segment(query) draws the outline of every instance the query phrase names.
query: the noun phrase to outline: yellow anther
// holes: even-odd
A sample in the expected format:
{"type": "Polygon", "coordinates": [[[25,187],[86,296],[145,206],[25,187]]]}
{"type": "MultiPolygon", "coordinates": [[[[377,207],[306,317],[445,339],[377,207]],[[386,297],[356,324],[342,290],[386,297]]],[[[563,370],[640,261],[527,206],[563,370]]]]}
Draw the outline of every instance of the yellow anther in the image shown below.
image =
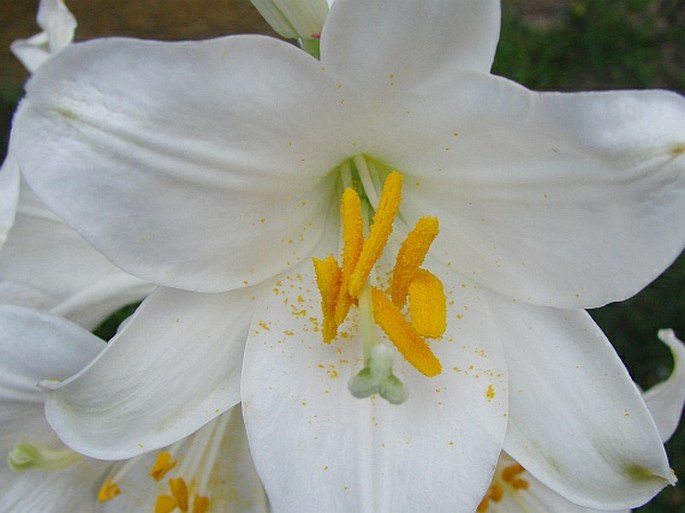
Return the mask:
{"type": "Polygon", "coordinates": [[[348,187],[343,194],[341,202],[341,214],[343,230],[343,246],[341,292],[338,296],[335,312],[335,321],[338,326],[344,321],[354,300],[350,295],[348,291],[351,275],[358,262],[364,242],[363,233],[363,224],[361,210],[361,201],[357,192],[348,187]]]}
{"type": "Polygon", "coordinates": [[[482,499],[482,500],[479,504],[476,510],[476,513],[486,513],[489,509],[489,500],[487,496],[482,499]]]}
{"type": "Polygon", "coordinates": [[[176,499],[170,496],[164,495],[159,495],[156,500],[154,513],[169,513],[173,511],[178,505],[176,499]]]}
{"type": "Polygon", "coordinates": [[[502,486],[494,482],[490,487],[488,491],[488,498],[495,502],[499,502],[503,499],[504,495],[504,490],[502,486]]]}
{"type": "Polygon", "coordinates": [[[192,513],[206,513],[209,508],[209,501],[208,497],[204,496],[197,495],[194,497],[192,513]]]}
{"type": "Polygon", "coordinates": [[[371,270],[380,256],[392,231],[392,226],[400,204],[401,198],[402,175],[394,170],[386,178],[368,237],[364,242],[359,259],[350,279],[348,291],[351,296],[356,298],[366,283],[371,270]]]}
{"type": "Polygon", "coordinates": [[[508,466],[503,469],[501,475],[503,481],[510,483],[522,473],[526,470],[524,467],[518,463],[513,464],[508,466]]]}
{"type": "Polygon", "coordinates": [[[170,470],[176,465],[176,461],[172,459],[171,454],[167,451],[163,451],[158,454],[156,461],[150,471],[150,476],[154,478],[156,481],[160,481],[168,472],[170,470]]]}
{"type": "Polygon", "coordinates": [[[176,501],[179,508],[184,512],[188,512],[188,489],[184,479],[181,477],[177,478],[173,478],[169,480],[169,486],[173,496],[176,501]]]}
{"type": "Polygon", "coordinates": [[[429,249],[439,230],[438,218],[427,216],[419,219],[412,231],[406,237],[399,250],[393,272],[391,288],[391,296],[394,304],[400,308],[404,306],[409,287],[417,271],[421,265],[429,249]]]}
{"type": "Polygon", "coordinates": [[[414,274],[414,278],[409,287],[409,309],[411,317],[411,324],[421,336],[432,338],[440,338],[446,329],[447,319],[446,299],[442,282],[428,270],[418,269],[414,274]]]}
{"type": "Polygon", "coordinates": [[[525,490],[529,489],[529,483],[527,480],[520,478],[516,478],[510,483],[513,488],[517,490],[525,490]]]}
{"type": "Polygon", "coordinates": [[[313,262],[316,275],[317,285],[321,295],[322,300],[323,328],[323,340],[327,343],[331,342],[335,337],[337,333],[338,323],[335,322],[335,316],[337,299],[340,293],[341,277],[341,271],[334,257],[330,256],[324,259],[313,258],[313,262]]]}
{"type": "Polygon", "coordinates": [[[433,377],[441,373],[441,364],[424,339],[418,335],[416,331],[404,318],[401,311],[379,289],[371,288],[374,319],[403,356],[411,364],[420,372],[429,377],[433,377]]]}
{"type": "Polygon", "coordinates": [[[98,493],[97,498],[98,502],[105,502],[110,500],[120,494],[120,489],[118,485],[111,479],[107,479],[102,485],[98,493]]]}

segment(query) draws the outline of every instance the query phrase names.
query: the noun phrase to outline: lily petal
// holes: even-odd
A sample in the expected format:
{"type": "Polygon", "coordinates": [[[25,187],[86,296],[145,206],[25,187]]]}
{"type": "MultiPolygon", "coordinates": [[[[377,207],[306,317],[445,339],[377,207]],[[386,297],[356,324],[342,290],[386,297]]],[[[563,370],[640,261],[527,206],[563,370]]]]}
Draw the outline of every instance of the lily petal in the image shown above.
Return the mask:
{"type": "Polygon", "coordinates": [[[445,77],[415,91],[413,99],[403,105],[393,104],[380,118],[392,142],[379,149],[377,157],[392,166],[406,166],[402,171],[416,179],[406,180],[404,209],[417,217],[431,212],[440,219],[443,234],[433,248],[442,249],[464,274],[502,294],[535,304],[565,308],[592,307],[632,296],[660,274],[682,252],[685,230],[682,215],[685,205],[685,99],[666,91],[623,91],[569,94],[531,92],[512,82],[492,76],[467,74],[445,77]]]}
{"type": "Polygon", "coordinates": [[[0,253],[0,277],[4,286],[0,288],[0,297],[5,301],[52,311],[92,330],[109,315],[123,306],[140,300],[152,290],[153,286],[125,273],[113,265],[73,230],[56,217],[38,200],[25,183],[23,183],[15,222],[7,242],[0,253]],[[8,280],[13,286],[7,285],[8,280]]]}
{"type": "Polygon", "coordinates": [[[0,305],[0,355],[0,401],[3,405],[0,409],[0,448],[6,450],[27,438],[52,443],[57,439],[45,422],[41,423],[35,422],[35,418],[43,418],[43,392],[36,386],[39,381],[50,378],[64,379],[86,366],[106,346],[102,340],[81,328],[61,318],[14,305],[0,305]]]}
{"type": "Polygon", "coordinates": [[[123,269],[156,283],[197,291],[220,292],[270,278],[308,255],[319,239],[331,191],[326,182],[327,173],[349,155],[364,137],[357,128],[365,113],[351,95],[311,57],[289,44],[262,36],[235,36],[207,41],[171,43],[117,39],[107,39],[72,45],[41,66],[27,86],[27,94],[15,118],[11,143],[27,181],[46,204],[123,269]]]}
{"type": "Polygon", "coordinates": [[[655,385],[644,393],[646,403],[655,421],[661,437],[664,442],[670,439],[677,429],[685,402],[685,345],[677,338],[673,330],[665,329],[658,332],[659,339],[670,348],[674,362],[674,368],[668,379],[655,385]]]}
{"type": "Polygon", "coordinates": [[[666,485],[674,482],[658,432],[639,392],[611,345],[586,312],[535,307],[492,295],[489,300],[498,313],[498,326],[503,338],[509,373],[510,399],[509,422],[504,449],[540,481],[567,499],[582,506],[603,509],[617,509],[634,507],[647,501],[666,485]]]}
{"type": "Polygon", "coordinates": [[[327,68],[347,80],[375,102],[385,103],[392,94],[409,89],[426,80],[436,73],[453,73],[459,71],[478,71],[487,73],[492,65],[499,36],[500,18],[500,3],[493,0],[466,1],[435,0],[428,2],[385,0],[352,0],[334,3],[322,30],[321,41],[321,61],[327,68]]]}
{"type": "Polygon", "coordinates": [[[8,155],[0,168],[0,248],[4,245],[10,230],[14,223],[19,196],[20,173],[16,162],[8,155]]]}
{"type": "Polygon", "coordinates": [[[110,342],[99,358],[77,375],[63,382],[42,383],[47,388],[46,415],[51,425],[67,445],[86,455],[103,459],[122,459],[170,444],[194,431],[240,401],[239,377],[247,330],[259,289],[252,287],[221,294],[204,294],[161,288],[152,293],[142,304],[128,323],[110,342]]]}
{"type": "Polygon", "coordinates": [[[346,382],[364,366],[355,308],[339,330],[340,336],[329,345],[322,342],[320,299],[317,293],[311,263],[304,264],[279,278],[270,299],[259,307],[251,328],[246,351],[242,380],[243,408],[252,454],[275,512],[321,511],[334,512],[364,511],[385,512],[448,511],[474,511],[490,481],[506,424],[507,393],[505,365],[490,310],[481,299],[478,288],[449,271],[429,264],[445,283],[449,300],[449,326],[443,338],[431,342],[431,348],[442,362],[443,374],[431,379],[424,377],[398,355],[395,364],[396,375],[409,387],[409,399],[401,405],[392,405],[379,398],[355,399],[348,390],[346,382]]]}

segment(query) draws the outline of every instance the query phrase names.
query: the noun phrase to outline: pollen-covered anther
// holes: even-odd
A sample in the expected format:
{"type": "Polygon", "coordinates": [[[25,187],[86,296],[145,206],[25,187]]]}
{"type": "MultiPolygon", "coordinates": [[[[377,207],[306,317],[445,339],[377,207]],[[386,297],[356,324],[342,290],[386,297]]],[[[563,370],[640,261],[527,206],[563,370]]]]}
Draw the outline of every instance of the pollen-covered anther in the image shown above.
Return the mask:
{"type": "Polygon", "coordinates": [[[344,321],[354,300],[348,291],[352,273],[356,266],[360,256],[364,242],[363,231],[363,223],[361,209],[361,201],[355,189],[347,188],[343,194],[341,204],[341,215],[343,231],[342,235],[343,239],[342,272],[340,291],[335,307],[335,322],[338,326],[344,321]]]}
{"type": "Polygon", "coordinates": [[[188,511],[188,507],[189,503],[188,498],[188,489],[187,485],[185,481],[181,476],[177,478],[173,478],[169,480],[169,487],[173,496],[177,502],[179,509],[184,512],[188,511]]]}
{"type": "Polygon", "coordinates": [[[391,296],[394,304],[400,308],[404,306],[410,285],[416,273],[423,262],[428,251],[439,230],[439,224],[436,217],[426,216],[420,219],[401,245],[393,272],[391,287],[391,296]]]}
{"type": "Polygon", "coordinates": [[[119,495],[121,491],[118,485],[111,479],[106,479],[100,488],[97,495],[97,500],[100,502],[106,502],[110,500],[119,495]]]}
{"type": "Polygon", "coordinates": [[[393,223],[399,207],[401,199],[402,176],[399,172],[393,171],[386,178],[368,237],[364,242],[360,256],[351,277],[348,292],[353,297],[357,297],[366,283],[373,267],[380,257],[392,231],[393,223]]]}
{"type": "Polygon", "coordinates": [[[176,509],[178,505],[176,500],[174,497],[166,495],[159,495],[156,500],[154,513],[169,513],[176,509]]]}
{"type": "Polygon", "coordinates": [[[193,506],[192,513],[206,513],[209,508],[209,498],[205,496],[195,495],[193,502],[193,506]]]}
{"type": "Polygon", "coordinates": [[[154,478],[156,481],[160,481],[176,464],[176,461],[172,459],[171,454],[167,451],[163,451],[159,453],[153,466],[150,471],[150,476],[154,478]]]}
{"type": "Polygon", "coordinates": [[[324,342],[329,343],[335,338],[339,323],[336,323],[336,303],[341,290],[341,285],[342,273],[334,257],[330,256],[324,259],[313,258],[313,262],[316,275],[317,285],[321,295],[322,300],[323,328],[323,338],[324,342]]]}
{"type": "Polygon", "coordinates": [[[432,273],[424,269],[419,269],[414,273],[414,277],[410,284],[408,293],[409,297],[409,309],[412,325],[421,336],[432,338],[440,338],[446,329],[447,317],[446,298],[442,282],[432,273]]]}
{"type": "Polygon", "coordinates": [[[405,359],[420,372],[429,377],[433,377],[441,373],[442,369],[440,362],[431,350],[426,342],[404,318],[401,311],[386,297],[384,293],[375,288],[371,288],[374,319],[405,359]]]}

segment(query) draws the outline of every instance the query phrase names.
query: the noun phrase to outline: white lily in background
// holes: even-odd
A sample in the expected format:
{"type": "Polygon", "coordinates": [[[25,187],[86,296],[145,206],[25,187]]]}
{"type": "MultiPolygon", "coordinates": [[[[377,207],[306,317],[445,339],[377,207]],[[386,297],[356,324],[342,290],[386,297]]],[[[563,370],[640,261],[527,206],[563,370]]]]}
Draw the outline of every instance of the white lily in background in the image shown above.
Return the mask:
{"type": "MultiPolygon", "coordinates": [[[[606,510],[589,509],[571,503],[548,488],[504,452],[500,457],[494,477],[487,494],[478,507],[475,513],[601,513],[606,510]]],[[[668,379],[654,386],[644,393],[644,398],[665,443],[676,431],[685,403],[685,345],[677,338],[672,330],[659,330],[658,337],[670,348],[674,362],[674,368],[668,379]]],[[[629,513],[630,510],[620,510],[612,513],[629,513]]]]}
{"type": "Polygon", "coordinates": [[[15,306],[1,305],[0,313],[0,410],[0,511],[7,513],[43,512],[48,513],[96,512],[125,513],[154,511],[158,513],[174,511],[196,513],[228,511],[246,513],[267,512],[266,498],[251,461],[239,407],[230,410],[189,437],[165,449],[118,462],[96,460],[81,455],[64,446],[49,426],[44,415],[44,393],[36,384],[46,379],[61,379],[78,371],[105,347],[105,342],[86,331],[60,318],[15,306]]]}
{"type": "MultiPolygon", "coordinates": [[[[0,171],[0,240],[2,247],[0,254],[0,302],[22,305],[49,311],[67,318],[89,329],[97,327],[104,319],[123,306],[139,301],[155,287],[122,271],[113,265],[73,230],[62,222],[38,200],[27,185],[21,181],[19,167],[10,152],[0,171]]],[[[27,40],[14,41],[11,49],[31,72],[72,42],[77,22],[61,0],[41,0],[37,17],[38,23],[45,31],[27,40]]]]}
{"type": "Polygon", "coordinates": [[[72,43],[77,23],[76,19],[66,6],[63,0],[40,0],[36,19],[39,26],[43,31],[25,40],[17,40],[12,43],[10,48],[13,53],[30,72],[34,72],[43,62],[72,43]]]}
{"type": "Polygon", "coordinates": [[[631,296],[654,278],[683,250],[685,231],[680,215],[685,205],[685,100],[662,90],[574,94],[535,93],[489,73],[497,41],[500,11],[497,1],[403,2],[384,0],[336,0],[321,31],[321,61],[290,45],[264,36],[236,36],[201,42],[165,43],[111,38],[72,46],[37,70],[15,119],[10,146],[36,194],[116,263],[139,277],[164,285],[146,300],[129,323],[88,368],[48,393],[47,418],[66,443],[90,456],[119,459],[175,442],[242,400],[248,436],[256,465],[275,511],[449,511],[473,513],[486,491],[502,448],[555,492],[586,507],[620,509],[642,504],[673,479],[653,420],[616,353],[584,309],[631,296]],[[390,306],[384,287],[395,281],[416,285],[427,271],[435,280],[422,304],[434,305],[422,319],[441,326],[427,343],[412,311],[390,306]],[[331,323],[330,305],[346,295],[349,312],[331,323]],[[361,215],[339,211],[343,196],[359,198],[361,215]],[[381,390],[399,406],[379,398],[355,399],[347,382],[358,375],[351,388],[358,396],[381,390]],[[412,227],[439,223],[440,235],[420,238],[412,227]],[[372,208],[380,219],[368,236],[350,227],[371,223],[372,208]],[[363,248],[359,257],[335,260],[345,247],[363,248]],[[342,216],[347,227],[343,236],[360,244],[339,243],[342,216]],[[389,176],[400,176],[386,195],[381,192],[389,176]],[[394,257],[405,240],[409,259],[394,257]],[[318,284],[310,257],[320,262],[318,284]]]}

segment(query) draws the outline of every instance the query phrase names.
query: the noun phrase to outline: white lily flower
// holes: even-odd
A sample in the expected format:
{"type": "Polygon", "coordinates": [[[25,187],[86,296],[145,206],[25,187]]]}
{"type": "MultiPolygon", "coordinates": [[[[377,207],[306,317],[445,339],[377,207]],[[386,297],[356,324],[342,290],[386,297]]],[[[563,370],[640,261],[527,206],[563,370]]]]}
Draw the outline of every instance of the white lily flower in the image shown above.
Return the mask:
{"type": "MultiPolygon", "coordinates": [[[[611,345],[583,309],[626,298],[652,280],[682,251],[685,231],[680,215],[684,208],[685,100],[663,90],[574,94],[535,93],[489,73],[497,41],[500,14],[498,1],[405,2],[385,0],[336,0],[323,26],[320,62],[291,45],[263,36],[234,36],[210,41],[173,43],[111,39],[73,45],[39,69],[16,116],[10,145],[35,192],[112,260],[134,274],[163,285],[144,302],[132,320],[89,367],[48,393],[48,420],[68,444],[91,456],[117,459],[175,442],[242,400],[248,435],[258,470],[275,511],[395,511],[474,511],[485,493],[502,448],[559,495],[588,507],[618,509],[640,505],[673,480],[654,421],[611,345]],[[344,186],[360,197],[363,224],[375,208],[387,237],[367,236],[369,254],[349,298],[358,305],[332,324],[329,307],[336,292],[341,225],[356,226],[357,214],[339,214],[344,186]],[[428,322],[445,313],[432,341],[408,350],[392,326],[405,334],[420,329],[391,307],[375,278],[387,284],[390,269],[410,270],[401,283],[413,283],[421,265],[442,285],[445,301],[428,286],[428,322]],[[411,255],[428,253],[423,264],[396,264],[395,253],[421,217],[439,220],[441,234],[408,243],[411,255]],[[405,178],[386,204],[378,201],[392,169],[405,178]],[[362,370],[350,388],[357,396],[380,391],[397,406],[377,397],[354,399],[347,382],[362,370]],[[327,344],[321,339],[325,320],[331,332],[339,336],[327,344]],[[321,262],[318,285],[310,256],[321,262]],[[390,343],[374,326],[393,333],[390,343]]],[[[343,255],[341,276],[352,272],[343,255]]]]}
{"type": "MultiPolygon", "coordinates": [[[[107,317],[125,305],[139,301],[153,290],[153,285],[130,275],[117,268],[59,219],[38,200],[27,185],[21,181],[19,167],[10,152],[0,170],[0,284],[0,302],[22,305],[47,311],[63,316],[89,329],[94,329],[107,317]]],[[[76,21],[61,0],[41,0],[37,18],[44,31],[28,40],[15,41],[11,49],[31,72],[40,65],[72,42],[76,21]]]]}
{"type": "MultiPolygon", "coordinates": [[[[569,502],[544,485],[507,454],[503,452],[496,468],[493,480],[487,493],[475,513],[601,513],[606,510],[589,509],[569,502]]],[[[668,440],[676,430],[685,402],[685,344],[674,336],[673,330],[659,330],[658,337],[670,348],[674,362],[674,368],[669,378],[649,389],[644,395],[647,406],[653,416],[664,442],[668,440]]],[[[626,509],[612,513],[630,513],[626,509]]]]}
{"type": "Polygon", "coordinates": [[[0,338],[0,477],[0,510],[4,513],[24,513],[28,512],[61,513],[106,511],[113,513],[128,513],[139,511],[203,513],[221,511],[256,513],[267,511],[266,498],[251,460],[239,406],[226,412],[189,437],[181,440],[169,448],[117,462],[97,460],[83,456],[66,447],[51,429],[44,417],[44,392],[35,384],[46,379],[62,379],[78,371],[104,348],[104,341],[60,318],[19,307],[2,305],[0,309],[0,322],[3,328],[0,338]]]}
{"type": "Polygon", "coordinates": [[[77,24],[76,19],[66,6],[62,0],[40,0],[37,16],[37,22],[42,31],[28,39],[15,41],[9,46],[12,52],[31,73],[50,57],[71,44],[77,24]]]}

